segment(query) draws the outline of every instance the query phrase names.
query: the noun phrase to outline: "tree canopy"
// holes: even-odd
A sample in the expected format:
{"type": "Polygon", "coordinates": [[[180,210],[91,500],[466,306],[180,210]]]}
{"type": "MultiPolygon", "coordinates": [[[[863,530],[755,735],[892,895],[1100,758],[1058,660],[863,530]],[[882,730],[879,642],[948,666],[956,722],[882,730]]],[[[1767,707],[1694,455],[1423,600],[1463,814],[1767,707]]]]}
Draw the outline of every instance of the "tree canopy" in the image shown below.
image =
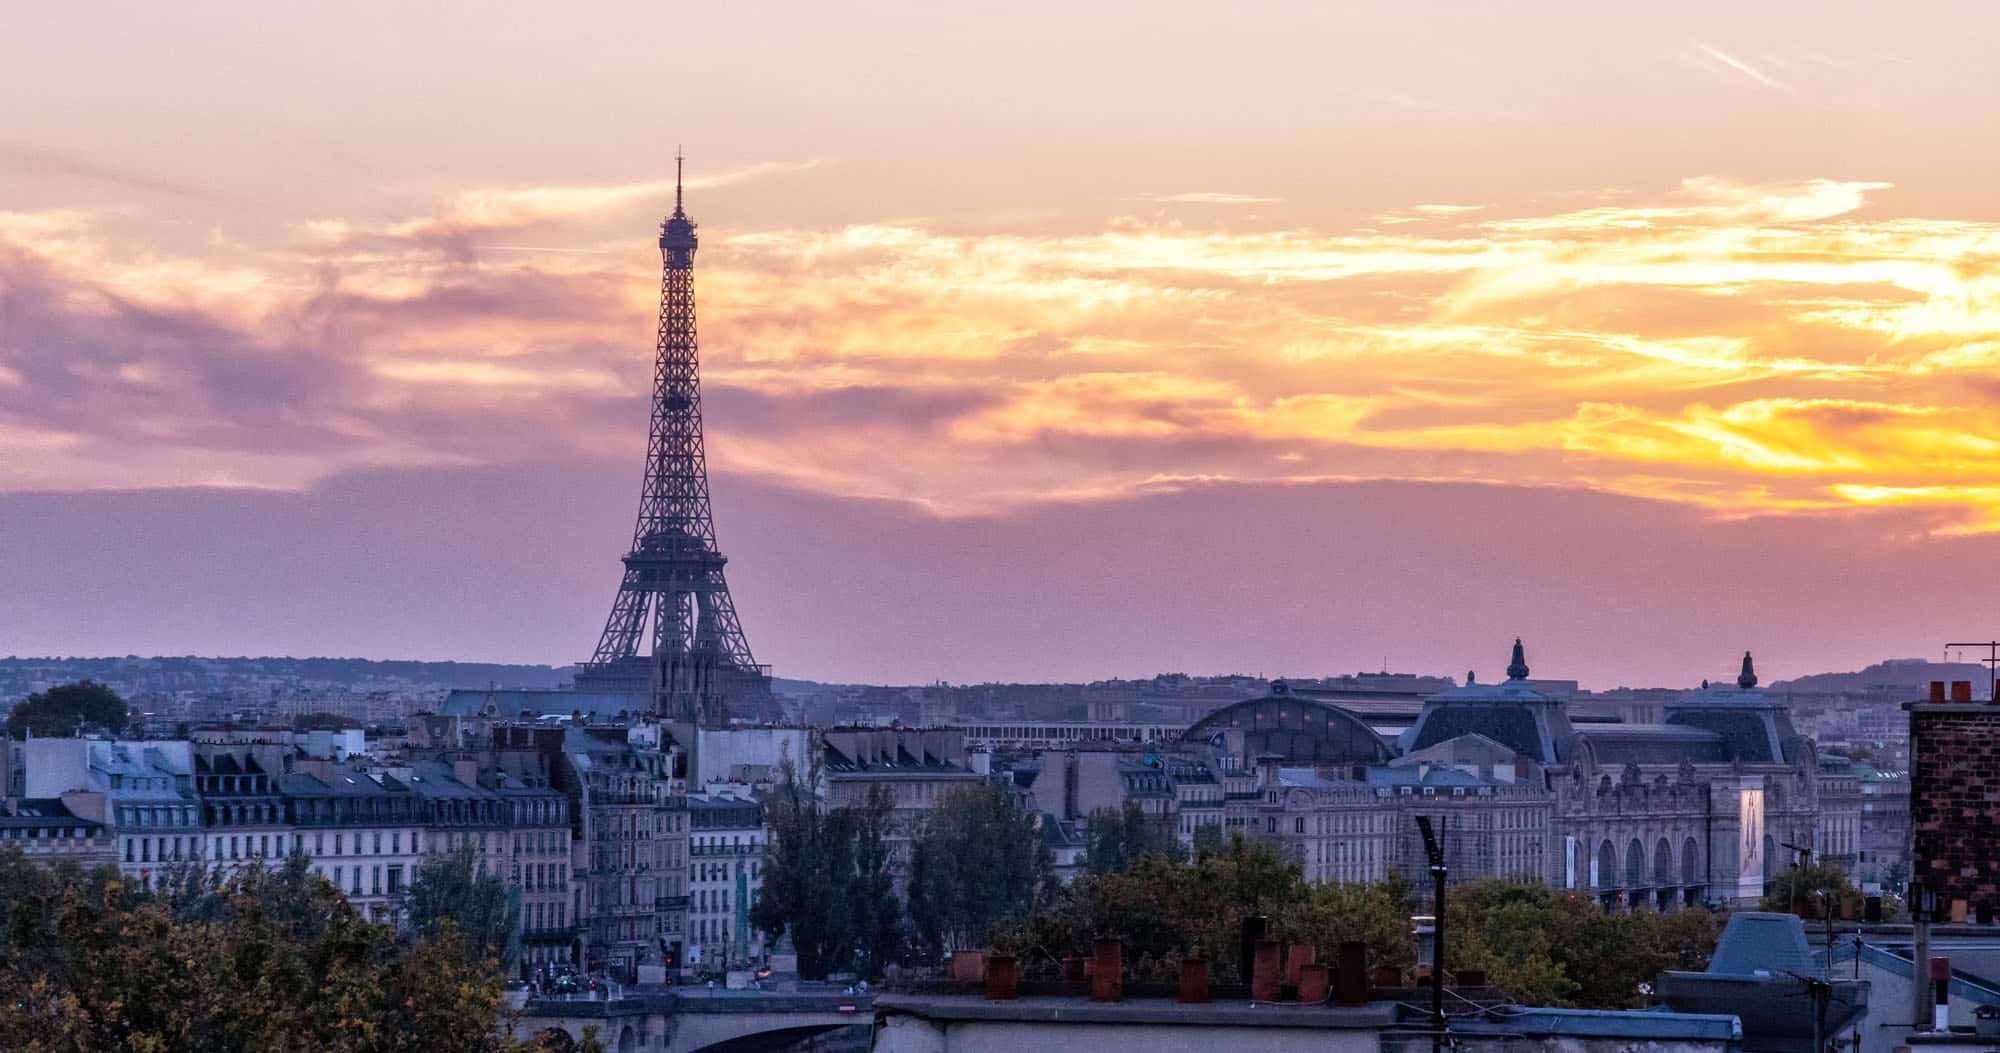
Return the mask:
{"type": "Polygon", "coordinates": [[[751,924],[775,939],[788,933],[798,955],[800,975],[813,980],[848,970],[875,978],[900,954],[903,942],[901,906],[896,899],[887,843],[893,802],[886,787],[876,787],[860,806],[822,810],[813,788],[818,782],[818,766],[803,780],[789,759],[781,763],[778,783],[765,808],[771,832],[765,855],[762,888],[750,911],[751,924]]]}
{"type": "Polygon", "coordinates": [[[1159,855],[1174,860],[1183,859],[1184,853],[1169,817],[1146,814],[1136,800],[1126,800],[1120,809],[1099,809],[1089,819],[1084,865],[1091,874],[1102,874],[1126,871],[1146,856],[1159,855]]]}
{"type": "Polygon", "coordinates": [[[985,782],[953,789],[926,818],[912,846],[908,898],[910,916],[919,941],[935,951],[978,945],[990,939],[997,923],[1015,921],[1025,916],[1042,892],[1051,885],[1050,853],[1034,816],[1026,812],[1002,784],[985,782]]]}
{"type": "Polygon", "coordinates": [[[480,865],[470,844],[429,856],[418,868],[408,892],[410,931],[420,939],[439,939],[450,925],[483,958],[490,958],[509,968],[518,959],[520,899],[518,891],[508,886],[497,873],[489,873],[480,865]]]}
{"type": "Polygon", "coordinates": [[[105,1049],[231,1053],[305,1049],[355,1053],[398,1053],[440,1049],[493,1053],[529,1050],[503,1037],[500,1008],[503,985],[498,960],[484,955],[449,922],[407,941],[359,916],[333,887],[294,860],[276,870],[248,867],[219,882],[211,870],[185,869],[164,893],[146,893],[108,867],[85,871],[70,863],[40,867],[12,847],[0,851],[0,1048],[35,1053],[77,1053],[105,1049]]]}
{"type": "MultiPolygon", "coordinates": [[[[1166,981],[1173,961],[1205,956],[1219,981],[1240,983],[1238,952],[1243,917],[1262,914],[1270,919],[1270,936],[1283,942],[1314,945],[1326,961],[1347,941],[1364,942],[1372,964],[1407,970],[1415,960],[1411,915],[1426,911],[1428,896],[1395,876],[1385,882],[1306,885],[1300,868],[1268,843],[1236,835],[1219,851],[1200,853],[1190,862],[1150,854],[1125,872],[1082,875],[1007,934],[1007,942],[1042,951],[1024,959],[1031,972],[1051,970],[1060,957],[1087,954],[1095,937],[1122,939],[1136,975],[1166,981]]],[[[1494,985],[1525,1004],[1620,1008],[1638,1004],[1638,985],[1666,969],[1704,969],[1719,935],[1722,918],[1697,908],[1671,914],[1606,912],[1593,901],[1538,885],[1499,881],[1476,881],[1452,887],[1448,900],[1447,970],[1484,970],[1494,985]]]]}
{"type": "Polygon", "coordinates": [[[1863,896],[1859,889],[1854,886],[1845,870],[1837,865],[1817,862],[1806,862],[1791,867],[1777,874],[1761,904],[1761,908],[1768,911],[1791,912],[1802,906],[1819,917],[1821,911],[1830,911],[1838,918],[1844,909],[1850,912],[1849,916],[1858,916],[1863,896]]]}
{"type": "Polygon", "coordinates": [[[14,706],[7,716],[6,727],[9,736],[18,738],[28,734],[45,737],[74,736],[81,727],[99,728],[114,733],[122,731],[129,721],[129,711],[126,701],[109,687],[90,680],[83,680],[32,694],[14,706]]]}

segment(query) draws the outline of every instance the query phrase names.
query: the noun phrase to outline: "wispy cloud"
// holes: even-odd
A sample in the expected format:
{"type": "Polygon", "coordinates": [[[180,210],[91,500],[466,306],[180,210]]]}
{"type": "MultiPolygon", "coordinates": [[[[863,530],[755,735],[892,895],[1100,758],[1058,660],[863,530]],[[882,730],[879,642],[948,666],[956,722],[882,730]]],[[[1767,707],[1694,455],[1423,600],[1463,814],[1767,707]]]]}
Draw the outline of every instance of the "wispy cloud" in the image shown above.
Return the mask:
{"type": "Polygon", "coordinates": [[[1700,55],[1762,87],[1788,95],[1797,95],[1798,91],[1794,86],[1770,74],[1742,59],[1710,44],[1697,40],[1691,45],[1700,55]]]}
{"type": "MultiPolygon", "coordinates": [[[[677,184],[670,175],[661,179],[619,184],[580,186],[538,186],[472,189],[457,193],[426,214],[384,224],[355,224],[339,219],[315,219],[299,224],[298,229],[307,240],[324,245],[387,239],[428,244],[463,251],[476,247],[473,238],[600,219],[650,203],[663,210],[671,201],[677,184]]],[[[686,177],[687,190],[713,189],[816,168],[824,162],[813,159],[798,161],[770,161],[686,177]]]]}
{"type": "Polygon", "coordinates": [[[85,158],[8,143],[0,143],[0,170],[14,175],[37,179],[61,180],[66,184],[100,185],[174,197],[213,200],[217,195],[205,188],[152,174],[99,163],[85,158]]]}
{"type": "Polygon", "coordinates": [[[1147,195],[1148,199],[1168,203],[1223,205],[1231,206],[1276,203],[1282,201],[1282,198],[1222,192],[1201,192],[1197,191],[1155,195],[1147,195]]]}

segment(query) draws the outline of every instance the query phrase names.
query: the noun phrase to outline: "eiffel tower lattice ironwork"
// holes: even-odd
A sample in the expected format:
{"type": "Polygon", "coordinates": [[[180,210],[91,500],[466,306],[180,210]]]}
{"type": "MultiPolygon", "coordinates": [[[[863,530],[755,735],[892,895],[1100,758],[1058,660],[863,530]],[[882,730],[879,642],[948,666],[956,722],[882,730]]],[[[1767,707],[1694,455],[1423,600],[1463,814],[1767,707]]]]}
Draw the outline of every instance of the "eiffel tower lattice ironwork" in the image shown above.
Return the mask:
{"type": "Polygon", "coordinates": [[[755,664],[724,576],[725,559],[717,548],[705,462],[693,289],[693,259],[697,245],[696,226],[684,212],[678,154],[675,211],[662,223],[660,238],[663,272],[646,469],[632,547],[623,559],[624,575],[597,648],[576,679],[577,689],[651,694],[654,714],[711,728],[728,723],[731,699],[769,693],[768,669],[755,664]]]}

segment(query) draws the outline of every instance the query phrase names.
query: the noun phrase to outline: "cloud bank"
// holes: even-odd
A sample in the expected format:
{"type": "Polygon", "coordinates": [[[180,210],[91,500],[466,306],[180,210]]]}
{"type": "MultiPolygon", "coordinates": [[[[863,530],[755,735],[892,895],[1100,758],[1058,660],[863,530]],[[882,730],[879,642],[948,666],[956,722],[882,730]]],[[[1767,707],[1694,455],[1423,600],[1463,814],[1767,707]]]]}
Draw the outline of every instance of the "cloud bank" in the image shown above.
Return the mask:
{"type": "MultiPolygon", "coordinates": [[[[919,220],[815,229],[704,226],[698,281],[713,457],[721,469],[812,492],[900,501],[948,517],[1180,490],[1197,482],[1292,483],[1320,480],[1491,481],[1649,497],[1719,516],[1866,516],[1916,534],[2000,532],[2000,224],[1896,216],[1885,184],[1818,180],[1766,187],[1692,178],[1676,188],[1556,213],[1412,203],[1390,230],[1227,229],[1127,218],[1068,233],[968,231],[919,220]]],[[[647,185],[470,190],[397,220],[302,219],[285,241],[161,253],[148,216],[79,212],[0,213],[0,489],[67,490],[196,485],[299,489],[346,470],[638,457],[657,284],[647,216],[667,190],[647,185]],[[607,242],[602,224],[631,222],[633,237],[607,242]],[[553,252],[509,252],[526,235],[553,252]]],[[[1246,203],[1239,195],[1200,193],[1174,200],[1246,203]]]]}

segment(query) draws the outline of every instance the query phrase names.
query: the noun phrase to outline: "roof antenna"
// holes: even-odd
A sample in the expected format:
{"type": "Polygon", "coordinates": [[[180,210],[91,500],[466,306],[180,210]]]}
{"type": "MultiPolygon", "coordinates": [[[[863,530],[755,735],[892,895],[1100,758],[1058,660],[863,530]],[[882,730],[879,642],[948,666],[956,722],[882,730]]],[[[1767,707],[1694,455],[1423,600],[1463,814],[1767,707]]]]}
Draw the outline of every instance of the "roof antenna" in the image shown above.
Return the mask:
{"type": "Polygon", "coordinates": [[[684,160],[684,155],[681,147],[677,145],[676,158],[676,206],[675,215],[683,215],[682,172],[684,160]]]}

